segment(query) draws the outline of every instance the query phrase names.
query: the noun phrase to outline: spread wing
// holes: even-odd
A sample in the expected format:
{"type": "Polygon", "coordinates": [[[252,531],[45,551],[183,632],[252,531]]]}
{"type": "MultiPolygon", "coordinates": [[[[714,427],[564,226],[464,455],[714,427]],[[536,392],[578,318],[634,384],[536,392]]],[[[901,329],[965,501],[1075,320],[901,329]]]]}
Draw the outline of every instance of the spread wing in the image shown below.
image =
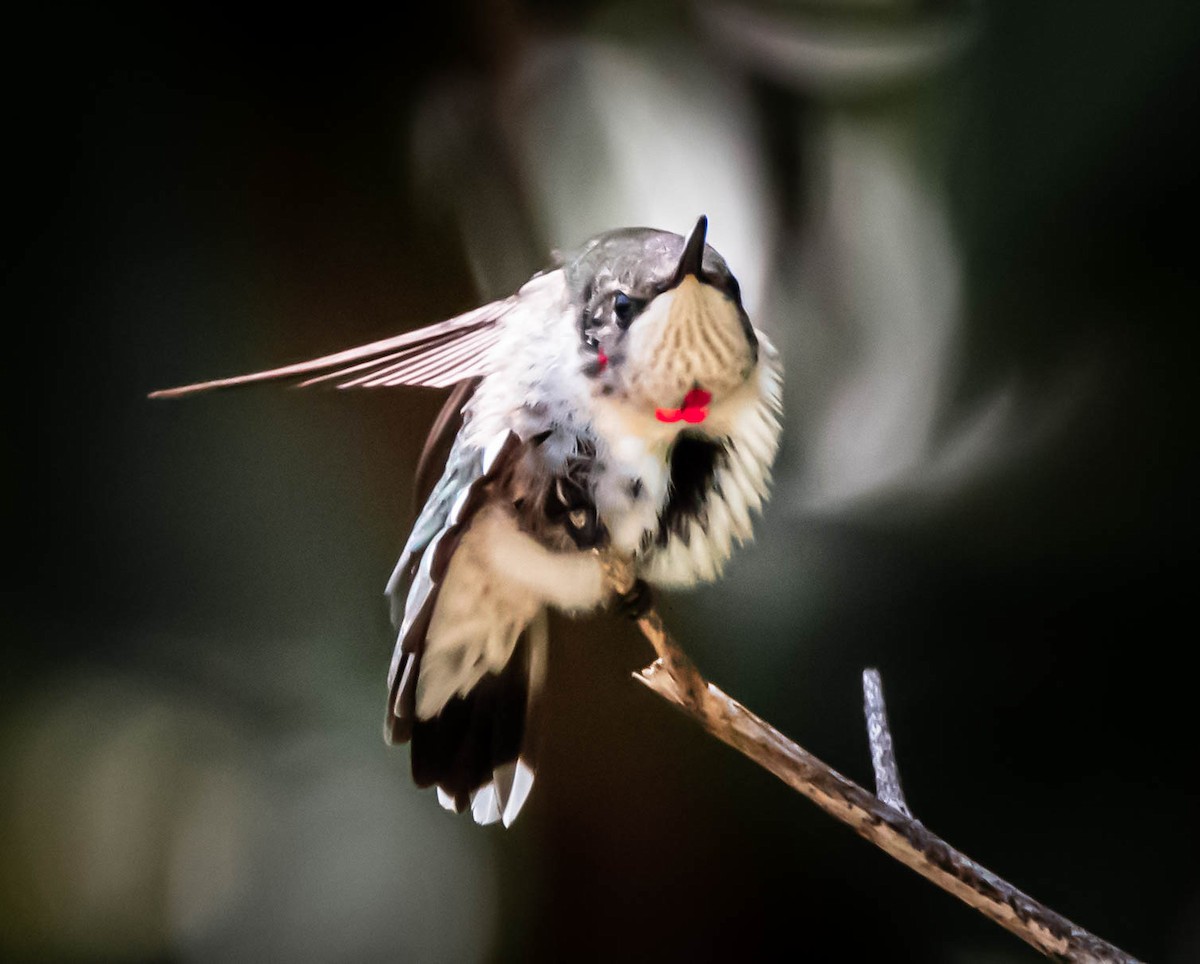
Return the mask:
{"type": "Polygon", "coordinates": [[[513,296],[481,307],[448,320],[396,336],[307,361],[255,373],[214,380],[153,392],[150,397],[161,398],[182,396],[198,392],[269,381],[289,381],[301,385],[332,384],[339,388],[348,388],[408,385],[434,387],[447,387],[485,373],[489,355],[499,336],[500,322],[514,308],[517,298],[513,296]]]}

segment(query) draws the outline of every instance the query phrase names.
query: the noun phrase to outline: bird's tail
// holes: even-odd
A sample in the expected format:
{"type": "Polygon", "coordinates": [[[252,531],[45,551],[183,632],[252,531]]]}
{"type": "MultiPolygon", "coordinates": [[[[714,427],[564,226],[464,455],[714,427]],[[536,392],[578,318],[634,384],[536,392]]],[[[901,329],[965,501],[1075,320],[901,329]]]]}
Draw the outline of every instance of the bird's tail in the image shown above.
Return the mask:
{"type": "MultiPolygon", "coordinates": [[[[548,617],[542,610],[522,632],[507,663],[497,672],[486,672],[466,694],[452,696],[433,717],[422,719],[416,714],[416,695],[423,653],[418,651],[406,654],[390,688],[384,734],[389,743],[410,743],[414,782],[421,787],[436,786],[440,803],[456,813],[470,808],[476,823],[487,824],[502,821],[506,827],[516,818],[531,789],[535,768],[534,754],[539,696],[544,681],[548,644],[548,617]]],[[[424,632],[413,636],[423,640],[424,632]]]]}

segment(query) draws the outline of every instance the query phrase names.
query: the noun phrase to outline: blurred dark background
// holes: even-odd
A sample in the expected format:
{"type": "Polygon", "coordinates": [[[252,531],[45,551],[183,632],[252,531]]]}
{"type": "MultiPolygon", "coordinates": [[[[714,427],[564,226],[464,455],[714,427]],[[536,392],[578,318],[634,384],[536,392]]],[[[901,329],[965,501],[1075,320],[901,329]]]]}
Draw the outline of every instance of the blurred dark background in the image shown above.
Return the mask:
{"type": "Polygon", "coordinates": [[[882,668],[909,805],[938,834],[1065,915],[1145,960],[1200,961],[1200,787],[1194,731],[1195,415],[1200,15],[1194,5],[855,3],[556,6],[514,2],[393,11],[46,10],[9,19],[5,71],[8,185],[5,672],[0,678],[0,958],[23,960],[700,960],[793,957],[964,962],[1033,961],[1025,946],[885,857],[629,681],[649,652],[631,626],[608,618],[555,626],[548,733],[534,795],[512,830],[480,829],[409,785],[407,751],[385,749],[379,735],[391,638],[381,592],[412,517],[410,477],[437,393],[245,391],[170,403],[146,401],[148,390],[307,358],[439,319],[511,290],[556,248],[627,222],[683,231],[704,210],[755,314],[787,358],[788,434],[767,516],[720,586],[664,599],[663,612],[712,680],[860,783],[871,780],[858,679],[864,665],[882,668]]]}

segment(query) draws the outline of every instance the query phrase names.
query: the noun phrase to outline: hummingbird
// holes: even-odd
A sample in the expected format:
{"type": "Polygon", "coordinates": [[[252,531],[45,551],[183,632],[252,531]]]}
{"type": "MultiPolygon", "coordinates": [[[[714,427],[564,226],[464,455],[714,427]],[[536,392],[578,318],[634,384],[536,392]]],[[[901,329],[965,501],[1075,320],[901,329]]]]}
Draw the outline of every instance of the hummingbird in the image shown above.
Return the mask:
{"type": "Polygon", "coordinates": [[[152,393],[162,398],[273,380],[346,389],[404,385],[452,389],[425,442],[416,470],[418,516],[386,587],[397,638],[387,677],[384,737],[389,744],[410,744],[412,776],[419,787],[436,787],[439,802],[454,813],[470,810],[476,823],[512,825],[534,783],[539,698],[546,680],[550,609],[575,617],[608,607],[636,616],[648,609],[653,588],[686,587],[718,578],[735,545],[752,538],[752,516],[762,509],[780,439],[782,371],[778,353],[746,315],[738,282],[721,255],[706,243],[707,218],[701,216],[688,236],[638,226],[600,233],[538,272],[513,295],[424,328],[298,364],[152,393]],[[616,554],[631,566],[637,582],[623,594],[606,584],[602,553],[616,554]]]}

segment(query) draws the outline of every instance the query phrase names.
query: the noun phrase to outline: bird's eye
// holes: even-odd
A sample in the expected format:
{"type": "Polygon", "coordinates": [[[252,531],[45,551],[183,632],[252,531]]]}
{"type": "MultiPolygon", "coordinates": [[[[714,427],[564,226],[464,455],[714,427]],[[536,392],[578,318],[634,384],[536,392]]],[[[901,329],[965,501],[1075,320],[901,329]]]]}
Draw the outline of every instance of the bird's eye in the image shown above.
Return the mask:
{"type": "Polygon", "coordinates": [[[618,326],[622,329],[628,328],[644,304],[641,300],[630,298],[626,293],[618,291],[614,296],[613,309],[618,326]]]}

